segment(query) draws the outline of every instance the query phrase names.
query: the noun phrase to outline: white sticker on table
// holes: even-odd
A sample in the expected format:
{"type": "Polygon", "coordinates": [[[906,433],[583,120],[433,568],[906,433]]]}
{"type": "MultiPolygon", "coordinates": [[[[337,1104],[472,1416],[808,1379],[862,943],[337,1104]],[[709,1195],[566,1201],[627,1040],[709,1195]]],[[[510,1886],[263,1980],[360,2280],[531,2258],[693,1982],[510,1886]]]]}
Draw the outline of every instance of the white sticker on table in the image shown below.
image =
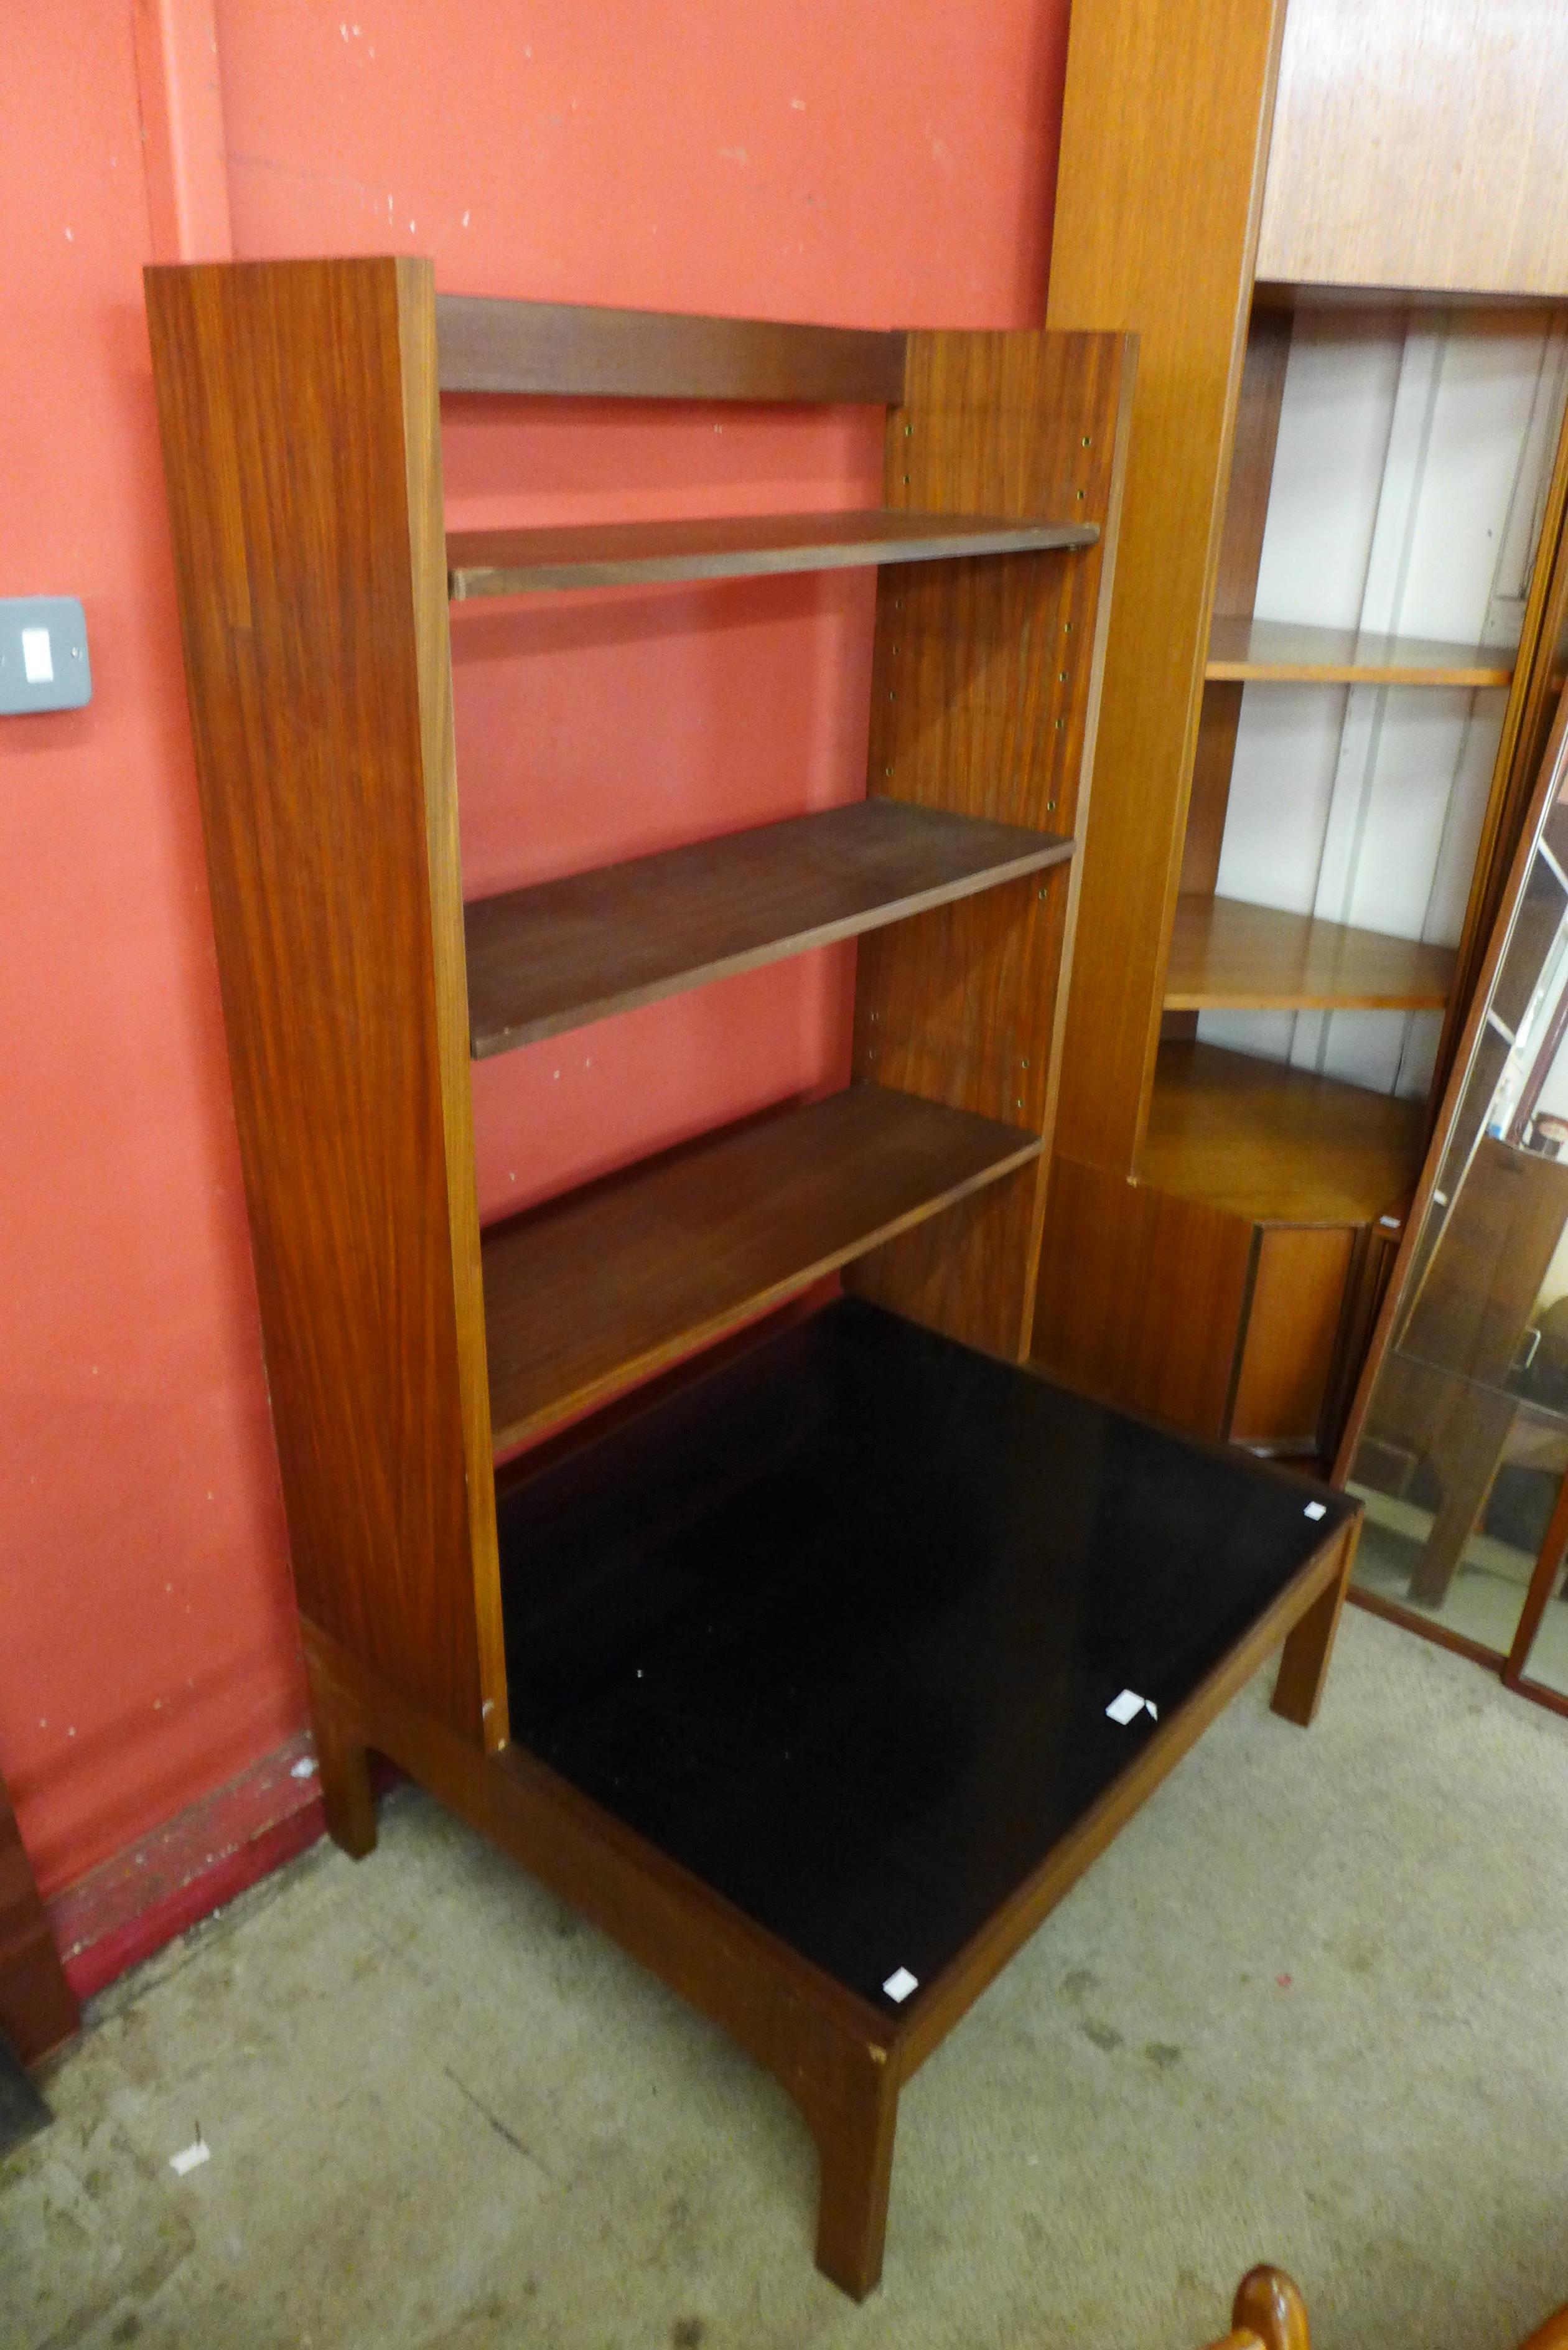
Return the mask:
{"type": "Polygon", "coordinates": [[[1146,1710],[1153,1720],[1158,1721],[1158,1708],[1154,1703],[1129,1689],[1124,1689],[1106,1708],[1106,1716],[1121,1726],[1127,1726],[1146,1710]]]}
{"type": "Polygon", "coordinates": [[[901,2003],[918,1986],[918,1978],[907,1968],[900,1965],[884,1982],[882,1987],[885,1993],[897,2003],[901,2003]]]}

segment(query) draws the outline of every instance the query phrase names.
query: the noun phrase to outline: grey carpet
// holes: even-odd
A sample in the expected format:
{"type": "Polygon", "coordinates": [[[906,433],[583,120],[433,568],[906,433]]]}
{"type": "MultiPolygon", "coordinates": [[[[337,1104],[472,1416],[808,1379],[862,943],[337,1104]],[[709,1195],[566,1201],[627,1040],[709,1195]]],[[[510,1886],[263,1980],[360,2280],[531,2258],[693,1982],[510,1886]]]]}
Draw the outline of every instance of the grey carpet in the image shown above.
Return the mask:
{"type": "Polygon", "coordinates": [[[1267,1713],[1268,1673],[1245,1692],[911,2085],[903,2105],[884,2288],[857,2311],[811,2268],[815,2154],[784,2095],[703,2023],[417,1793],[391,1799],[378,1855],[358,1868],[322,1847],[99,2001],[84,2040],[49,2078],[57,2125],[0,2168],[0,2341],[36,2347],[311,2345],[311,2350],[587,2350],[858,2345],[875,2350],[1093,2344],[1113,2350],[1189,2350],[1221,2332],[1238,2273],[1264,2256],[1288,2266],[1307,2292],[1319,2350],[1488,2350],[1514,2342],[1568,2290],[1568,1725],[1508,1696],[1480,1670],[1351,1610],[1319,1725],[1304,1736],[1267,1713]],[[200,2121],[213,2159],[181,2180],[167,2167],[200,2121]]]}

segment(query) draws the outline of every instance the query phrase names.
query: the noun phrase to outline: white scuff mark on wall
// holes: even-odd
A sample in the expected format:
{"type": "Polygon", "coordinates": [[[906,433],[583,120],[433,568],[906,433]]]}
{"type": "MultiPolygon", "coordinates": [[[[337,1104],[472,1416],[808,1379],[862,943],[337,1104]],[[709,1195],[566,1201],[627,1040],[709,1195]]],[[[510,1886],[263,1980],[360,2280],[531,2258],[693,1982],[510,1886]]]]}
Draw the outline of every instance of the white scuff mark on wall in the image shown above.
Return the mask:
{"type": "Polygon", "coordinates": [[[749,162],[748,151],[744,146],[722,147],[719,151],[722,158],[744,165],[749,162]]]}

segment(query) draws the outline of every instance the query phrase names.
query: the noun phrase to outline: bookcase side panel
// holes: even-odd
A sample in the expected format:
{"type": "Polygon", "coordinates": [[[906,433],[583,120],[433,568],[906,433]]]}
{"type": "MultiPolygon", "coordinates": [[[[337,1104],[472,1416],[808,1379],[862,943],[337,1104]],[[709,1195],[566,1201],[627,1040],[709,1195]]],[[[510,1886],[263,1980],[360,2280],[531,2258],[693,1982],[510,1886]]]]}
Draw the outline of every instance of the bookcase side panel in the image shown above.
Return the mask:
{"type": "Polygon", "coordinates": [[[217,952],[274,1422],[300,1610],[413,1700],[471,1738],[481,1736],[482,1707],[451,1233],[401,377],[397,264],[350,260],[149,270],[148,309],[217,952]]]}
{"type": "MultiPolygon", "coordinates": [[[[1101,539],[1088,550],[888,569],[879,579],[868,781],[870,794],[1066,834],[1080,828],[1092,764],[1103,657],[1102,620],[1115,554],[1134,346],[1118,333],[913,333],[904,404],[888,417],[886,502],[917,508],[1041,515],[1097,525],[1101,539]]],[[[1075,863],[928,913],[862,941],[857,990],[855,1076],[1002,1120],[1049,1141],[1056,1093],[1054,1066],[1077,886],[1075,863]]],[[[1044,1201],[1044,1159],[861,1261],[849,1281],[859,1293],[970,1342],[1017,1358],[1027,1344],[1044,1201]]]]}

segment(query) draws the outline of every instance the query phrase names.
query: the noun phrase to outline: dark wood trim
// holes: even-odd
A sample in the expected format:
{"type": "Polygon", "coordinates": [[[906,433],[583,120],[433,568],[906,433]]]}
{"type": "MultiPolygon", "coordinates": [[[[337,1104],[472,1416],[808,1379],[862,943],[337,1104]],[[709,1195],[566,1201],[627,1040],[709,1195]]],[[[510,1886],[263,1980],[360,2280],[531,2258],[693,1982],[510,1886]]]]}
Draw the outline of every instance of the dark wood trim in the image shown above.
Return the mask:
{"type": "Polygon", "coordinates": [[[1513,1693],[1562,1717],[1568,1718],[1568,1697],[1540,1683],[1522,1677],[1512,1680],[1505,1676],[1505,1686],[1513,1693]]]}
{"type": "Polygon", "coordinates": [[[1561,1572],[1568,1544],[1568,1476],[1562,1482],[1540,1549],[1503,1672],[1505,1685],[1517,1688],[1523,1679],[1531,1651],[1561,1572]]]}
{"type": "Polygon", "coordinates": [[[443,294],[435,301],[441,390],[659,399],[890,404],[903,397],[906,337],[900,333],[443,294]]]}
{"type": "Polygon", "coordinates": [[[1505,1661],[1502,1653],[1487,1648],[1380,1595],[1355,1586],[1346,1593],[1349,1600],[1367,1612],[1413,1632],[1454,1653],[1494,1671],[1500,1671],[1505,1661]]]}

